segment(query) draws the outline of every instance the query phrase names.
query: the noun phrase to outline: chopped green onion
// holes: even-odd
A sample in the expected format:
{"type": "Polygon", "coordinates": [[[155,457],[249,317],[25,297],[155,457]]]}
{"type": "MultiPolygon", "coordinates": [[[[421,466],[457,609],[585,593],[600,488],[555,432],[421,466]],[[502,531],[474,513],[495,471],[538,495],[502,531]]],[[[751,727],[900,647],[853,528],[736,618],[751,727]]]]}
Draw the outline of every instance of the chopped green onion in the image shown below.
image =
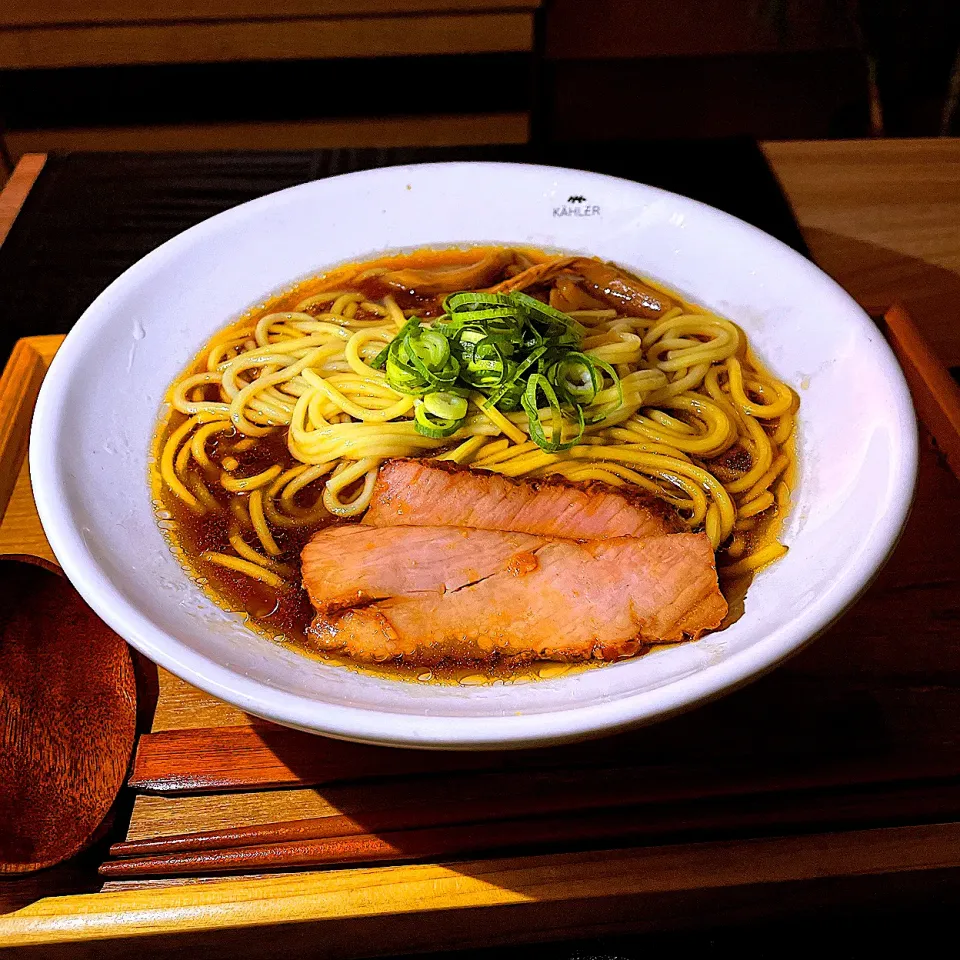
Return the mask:
{"type": "Polygon", "coordinates": [[[552,452],[568,449],[580,441],[586,425],[598,424],[623,404],[623,389],[613,366],[581,351],[585,329],[568,315],[522,292],[490,293],[465,291],[449,295],[443,302],[444,314],[428,327],[412,316],[392,340],[371,362],[372,367],[385,370],[387,382],[397,392],[416,397],[413,422],[420,433],[433,438],[449,437],[463,425],[468,411],[467,388],[479,391],[486,399],[482,402],[507,412],[523,407],[528,416],[530,437],[543,449],[552,452]],[[591,406],[604,388],[604,374],[617,389],[617,400],[598,409],[591,406]],[[576,436],[563,441],[564,420],[577,423],[576,436]],[[539,401],[544,398],[547,410],[543,421],[539,401]]]}
{"type": "Polygon", "coordinates": [[[462,424],[462,417],[458,419],[437,417],[431,414],[424,399],[415,401],[415,429],[421,434],[431,438],[438,439],[450,436],[458,430],[462,424]]]}
{"type": "Polygon", "coordinates": [[[466,397],[454,393],[438,391],[427,395],[423,399],[423,406],[430,415],[437,418],[451,420],[461,420],[466,416],[468,405],[466,397]]]}
{"type": "Polygon", "coordinates": [[[558,399],[552,386],[543,374],[533,374],[529,378],[521,400],[522,405],[528,417],[531,439],[547,452],[555,452],[568,449],[575,445],[581,438],[584,426],[582,408],[577,405],[576,409],[579,415],[579,431],[575,437],[566,442],[562,442],[562,428],[563,422],[562,413],[558,399]],[[547,401],[551,415],[551,433],[549,439],[544,432],[537,401],[538,393],[542,393],[547,401]]]}

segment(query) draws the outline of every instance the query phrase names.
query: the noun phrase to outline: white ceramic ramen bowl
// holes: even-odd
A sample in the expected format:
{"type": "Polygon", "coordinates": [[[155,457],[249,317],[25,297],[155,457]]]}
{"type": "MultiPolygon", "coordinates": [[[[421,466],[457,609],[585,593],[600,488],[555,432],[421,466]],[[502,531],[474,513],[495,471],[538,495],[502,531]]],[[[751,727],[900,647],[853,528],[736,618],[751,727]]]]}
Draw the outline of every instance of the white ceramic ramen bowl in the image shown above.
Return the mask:
{"type": "Polygon", "coordinates": [[[466,749],[557,743],[650,722],[706,701],[772,668],[826,628],[856,599],[888,556],[906,519],[915,479],[917,441],[914,414],[902,374],[876,327],[843,290],[799,254],[749,225],[692,200],[633,182],[564,169],[509,164],[456,164],[397,167],[330,178],[275,193],[214,217],[160,246],[113,283],[84,314],[53,361],[36,406],[30,450],[32,484],[43,526],[66,574],[96,612],[139,651],[181,678],[253,714],[308,731],[359,741],[411,747],[466,749]],[[764,362],[799,392],[799,486],[783,535],[790,553],[754,578],[742,618],[722,633],[601,669],[518,686],[440,686],[390,680],[316,662],[259,636],[207,599],[177,564],[158,529],[147,481],[149,447],[165,388],[215,331],[270,294],[339,262],[362,260],[388,249],[475,243],[524,244],[590,253],[644,273],[741,324],[764,362]]]}

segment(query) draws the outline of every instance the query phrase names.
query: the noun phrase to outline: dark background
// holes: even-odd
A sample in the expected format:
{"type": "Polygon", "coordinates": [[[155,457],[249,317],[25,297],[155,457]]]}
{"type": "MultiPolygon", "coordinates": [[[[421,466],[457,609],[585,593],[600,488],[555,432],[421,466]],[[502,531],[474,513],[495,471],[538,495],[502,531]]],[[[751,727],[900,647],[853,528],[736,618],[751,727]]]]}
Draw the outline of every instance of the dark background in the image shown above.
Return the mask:
{"type": "MultiPolygon", "coordinates": [[[[218,62],[171,64],[156,54],[133,48],[108,56],[85,31],[102,23],[148,16],[131,0],[33,0],[0,7],[0,129],[8,163],[28,150],[85,149],[135,149],[147,130],[151,149],[175,149],[446,145],[523,139],[525,122],[530,136],[559,142],[749,135],[758,139],[849,138],[871,135],[928,136],[958,132],[957,97],[960,91],[960,4],[955,0],[545,0],[536,14],[535,37],[527,50],[499,51],[493,38],[488,53],[465,55],[454,48],[440,55],[338,58],[306,44],[292,60],[290,50],[245,50],[235,60],[221,50],[209,55],[218,62]],[[32,21],[47,30],[63,20],[67,31],[44,56],[72,66],[23,69],[32,21]],[[458,116],[457,128],[431,133],[416,119],[458,116]],[[499,129],[468,120],[493,115],[513,118],[499,129]],[[408,120],[401,130],[383,128],[379,141],[377,122],[408,120]],[[346,121],[347,127],[318,132],[311,124],[346,121]]],[[[308,1],[224,0],[221,9],[276,19],[286,10],[310,9],[308,1]]],[[[211,6],[183,1],[150,15],[185,31],[201,30],[207,19],[175,19],[211,6]]],[[[467,0],[403,0],[392,9],[460,12],[467,0]]],[[[327,11],[369,9],[373,0],[323,0],[312,5],[327,11]]],[[[511,14],[505,0],[489,5],[511,14]]]]}

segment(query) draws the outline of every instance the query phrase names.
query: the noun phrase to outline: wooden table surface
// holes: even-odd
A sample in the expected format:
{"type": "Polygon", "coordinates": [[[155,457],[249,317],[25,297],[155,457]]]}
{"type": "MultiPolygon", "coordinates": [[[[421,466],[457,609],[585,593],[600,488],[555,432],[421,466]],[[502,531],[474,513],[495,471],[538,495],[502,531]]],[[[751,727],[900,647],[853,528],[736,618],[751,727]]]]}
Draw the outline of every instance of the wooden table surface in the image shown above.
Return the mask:
{"type": "MultiPolygon", "coordinates": [[[[960,364],[960,141],[770,143],[763,146],[787,193],[817,262],[869,308],[887,307],[894,299],[905,303],[942,359],[949,365],[960,364]]],[[[937,862],[931,851],[950,849],[957,835],[953,823],[888,830],[880,859],[873,859],[874,831],[843,833],[827,838],[815,864],[790,848],[796,838],[755,842],[754,853],[769,843],[772,874],[752,877],[752,915],[771,916],[783,911],[774,881],[822,877],[863,877],[895,868],[902,871],[931,870],[937,862]],[[773,886],[762,894],[754,883],[773,886]]],[[[161,670],[161,693],[153,725],[154,730],[243,723],[241,711],[201,694],[161,670]]],[[[878,676],[899,671],[904,646],[880,627],[880,620],[862,657],[834,645],[817,645],[815,674],[862,670],[878,676]]],[[[495,901],[502,906],[514,903],[503,891],[520,890],[495,872],[473,880],[476,890],[458,872],[435,866],[406,868],[411,875],[437,889],[455,876],[457,895],[443,893],[446,909],[457,911],[457,896],[498,889],[495,901]]],[[[42,165],[42,157],[25,157],[0,197],[0,243],[42,165]]],[[[235,817],[251,795],[181,798],[194,823],[207,817],[210,826],[235,817]]],[[[943,622],[926,648],[915,651],[911,661],[914,670],[954,669],[957,655],[946,643],[952,626],[943,622]]],[[[169,819],[169,798],[140,796],[131,826],[131,835],[149,835],[152,828],[169,819]]],[[[257,894],[272,898],[303,897],[314,875],[264,880],[257,894]]],[[[463,946],[523,939],[519,914],[517,924],[463,934],[463,946]]],[[[924,545],[910,541],[902,546],[916,561],[917,578],[941,583],[943,570],[925,567],[941,563],[949,550],[925,561],[924,545]]],[[[633,889],[625,878],[603,877],[604,854],[583,855],[583,884],[622,882],[624,894],[633,889]]],[[[686,889],[726,861],[718,844],[716,861],[684,863],[678,889],[686,889]]],[[[356,896],[363,899],[366,882],[381,887],[381,871],[374,869],[339,873],[341,882],[357,884],[356,896]]],[[[230,884],[198,887],[210,899],[202,926],[218,925],[214,899],[230,897],[230,884]]],[[[564,918],[558,914],[552,930],[582,930],[586,921],[568,918],[570,904],[564,900],[564,918]]],[[[105,910],[122,891],[85,900],[84,911],[105,910]]],[[[930,463],[924,469],[937,473],[944,497],[952,495],[954,479],[930,463]]],[[[793,679],[805,680],[809,657],[791,664],[793,679]]],[[[375,924],[366,932],[370,944],[383,943],[384,927],[375,924]]],[[[156,902],[178,906],[176,889],[170,889],[156,902]]],[[[285,803],[296,793],[304,801],[317,802],[310,791],[287,791],[285,803]]],[[[363,936],[351,948],[339,952],[363,956],[363,936]]],[[[398,937],[400,943],[420,943],[410,929],[398,937]]],[[[887,604],[874,612],[883,620],[895,613],[887,604]]],[[[643,925],[654,928],[658,922],[652,914],[643,925]]],[[[130,910],[129,902],[117,900],[117,909],[130,910]]],[[[742,884],[741,865],[730,864],[742,884]]],[[[686,856],[685,848],[676,848],[670,856],[686,856]]],[[[655,882],[645,893],[663,893],[655,882]]],[[[537,901],[551,901],[538,887],[537,901]]],[[[722,887],[733,879],[706,883],[722,887]]],[[[91,916],[89,936],[96,936],[91,916]]],[[[552,869],[544,860],[544,877],[552,869]]],[[[351,937],[366,930],[353,927],[351,937]]],[[[941,529],[940,538],[955,535],[941,529]]],[[[934,601],[925,593],[923,604],[934,601]]]]}
{"type": "Polygon", "coordinates": [[[960,365],[960,138],[946,139],[764,143],[765,151],[788,196],[816,262],[867,308],[881,311],[897,300],[905,305],[946,366],[960,365]]]}

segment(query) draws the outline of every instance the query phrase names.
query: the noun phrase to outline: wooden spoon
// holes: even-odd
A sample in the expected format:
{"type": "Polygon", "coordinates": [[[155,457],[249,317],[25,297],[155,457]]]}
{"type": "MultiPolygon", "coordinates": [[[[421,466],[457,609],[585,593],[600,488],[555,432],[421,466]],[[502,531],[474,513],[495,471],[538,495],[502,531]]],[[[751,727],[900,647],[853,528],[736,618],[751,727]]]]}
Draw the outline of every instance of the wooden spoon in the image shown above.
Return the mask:
{"type": "Polygon", "coordinates": [[[136,685],[130,654],[125,643],[96,616],[55,566],[32,556],[0,557],[0,833],[0,874],[27,872],[50,866],[76,854],[95,837],[123,784],[134,742],[136,719],[136,685]]]}

